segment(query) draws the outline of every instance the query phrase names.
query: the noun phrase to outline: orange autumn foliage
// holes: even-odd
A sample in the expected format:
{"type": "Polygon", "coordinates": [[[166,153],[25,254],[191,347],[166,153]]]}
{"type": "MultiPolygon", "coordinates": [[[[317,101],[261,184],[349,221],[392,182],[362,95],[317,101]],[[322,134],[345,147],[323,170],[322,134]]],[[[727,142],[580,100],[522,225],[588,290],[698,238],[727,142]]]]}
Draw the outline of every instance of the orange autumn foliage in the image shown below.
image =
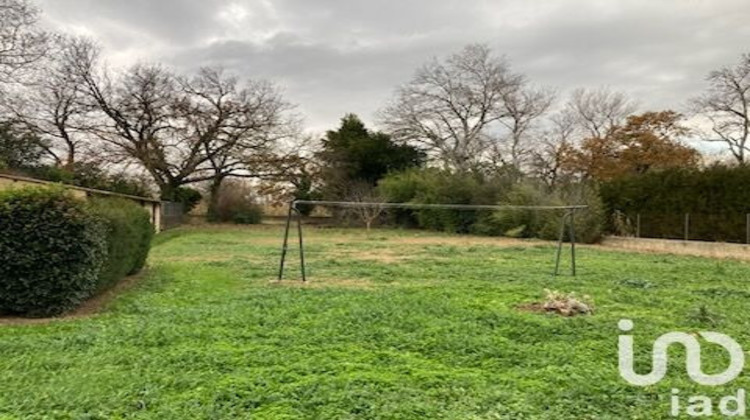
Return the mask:
{"type": "Polygon", "coordinates": [[[604,181],[627,175],[640,174],[650,171],[679,167],[698,167],[701,156],[697,150],[682,143],[681,139],[689,134],[689,129],[679,123],[683,115],[672,111],[662,111],[660,112],[649,112],[628,117],[624,125],[616,127],[605,137],[587,138],[578,148],[568,147],[565,152],[564,165],[566,170],[580,174],[586,178],[604,181]]]}

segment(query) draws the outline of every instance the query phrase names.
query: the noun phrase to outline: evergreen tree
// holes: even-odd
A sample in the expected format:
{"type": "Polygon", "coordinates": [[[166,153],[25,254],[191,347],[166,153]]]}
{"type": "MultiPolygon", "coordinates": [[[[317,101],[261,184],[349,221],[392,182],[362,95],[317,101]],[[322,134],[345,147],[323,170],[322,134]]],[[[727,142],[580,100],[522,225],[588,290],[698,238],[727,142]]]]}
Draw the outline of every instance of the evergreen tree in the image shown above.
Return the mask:
{"type": "Polygon", "coordinates": [[[362,121],[355,114],[348,114],[342,119],[340,127],[334,131],[329,131],[323,141],[323,150],[316,155],[323,167],[322,172],[322,177],[324,184],[324,196],[329,199],[344,199],[355,185],[359,187],[364,184],[374,187],[380,179],[390,172],[400,171],[411,167],[420,166],[424,160],[424,153],[412,146],[395,144],[389,135],[379,132],[373,132],[367,129],[362,121]]]}

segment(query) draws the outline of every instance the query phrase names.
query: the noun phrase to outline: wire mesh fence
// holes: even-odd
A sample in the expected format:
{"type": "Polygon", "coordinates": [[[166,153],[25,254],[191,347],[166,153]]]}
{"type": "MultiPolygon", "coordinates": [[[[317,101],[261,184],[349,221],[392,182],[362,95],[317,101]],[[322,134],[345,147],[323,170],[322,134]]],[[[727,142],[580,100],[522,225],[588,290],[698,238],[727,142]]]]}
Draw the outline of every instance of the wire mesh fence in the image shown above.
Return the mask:
{"type": "Polygon", "coordinates": [[[174,202],[163,201],[161,207],[161,225],[163,230],[171,229],[180,225],[184,222],[185,213],[183,204],[174,202]]]}
{"type": "Polygon", "coordinates": [[[653,212],[627,213],[616,211],[611,218],[611,231],[617,235],[644,238],[706,241],[750,244],[750,213],[727,212],[723,213],[673,213],[669,214],[653,212]]]}

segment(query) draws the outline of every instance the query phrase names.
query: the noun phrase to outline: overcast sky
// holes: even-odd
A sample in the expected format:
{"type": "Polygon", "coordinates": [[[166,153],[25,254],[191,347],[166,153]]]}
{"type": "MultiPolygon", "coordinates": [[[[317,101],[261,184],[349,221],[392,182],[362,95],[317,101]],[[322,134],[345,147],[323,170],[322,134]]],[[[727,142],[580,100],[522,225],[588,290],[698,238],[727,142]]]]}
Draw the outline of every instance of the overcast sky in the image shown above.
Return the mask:
{"type": "Polygon", "coordinates": [[[352,111],[372,123],[376,112],[390,98],[396,86],[409,80],[416,67],[432,57],[449,54],[469,43],[484,43],[510,59],[515,70],[525,73],[533,82],[567,92],[577,87],[606,85],[633,95],[644,109],[684,108],[686,100],[702,90],[706,73],[719,66],[735,62],[741,53],[750,51],[750,2],[744,0],[296,0],[37,0],[44,12],[46,22],[60,30],[93,36],[103,44],[110,64],[121,65],[139,61],[161,61],[179,70],[189,71],[201,66],[218,64],[243,76],[273,80],[285,89],[287,98],[298,105],[311,129],[321,131],[335,126],[342,115],[352,111]]]}

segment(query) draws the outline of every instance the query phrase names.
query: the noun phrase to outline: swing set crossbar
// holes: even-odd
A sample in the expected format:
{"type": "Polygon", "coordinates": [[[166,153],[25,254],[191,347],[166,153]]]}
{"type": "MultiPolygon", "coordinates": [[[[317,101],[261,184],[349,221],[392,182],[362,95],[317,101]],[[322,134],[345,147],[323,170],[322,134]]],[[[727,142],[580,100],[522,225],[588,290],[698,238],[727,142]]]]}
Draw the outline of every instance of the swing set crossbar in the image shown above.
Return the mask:
{"type": "Polygon", "coordinates": [[[278,277],[279,282],[283,279],[291,226],[294,215],[296,215],[297,223],[301,273],[303,282],[307,281],[304,251],[302,212],[298,209],[297,205],[311,205],[327,207],[354,208],[405,209],[421,210],[426,209],[461,210],[528,210],[563,211],[560,224],[560,234],[558,240],[553,276],[559,275],[563,247],[566,230],[569,234],[571,250],[571,274],[575,277],[577,273],[576,262],[576,245],[575,216],[576,212],[588,209],[586,205],[542,206],[504,205],[480,205],[446,204],[396,203],[358,202],[302,200],[296,200],[289,203],[285,227],[278,277]]]}

